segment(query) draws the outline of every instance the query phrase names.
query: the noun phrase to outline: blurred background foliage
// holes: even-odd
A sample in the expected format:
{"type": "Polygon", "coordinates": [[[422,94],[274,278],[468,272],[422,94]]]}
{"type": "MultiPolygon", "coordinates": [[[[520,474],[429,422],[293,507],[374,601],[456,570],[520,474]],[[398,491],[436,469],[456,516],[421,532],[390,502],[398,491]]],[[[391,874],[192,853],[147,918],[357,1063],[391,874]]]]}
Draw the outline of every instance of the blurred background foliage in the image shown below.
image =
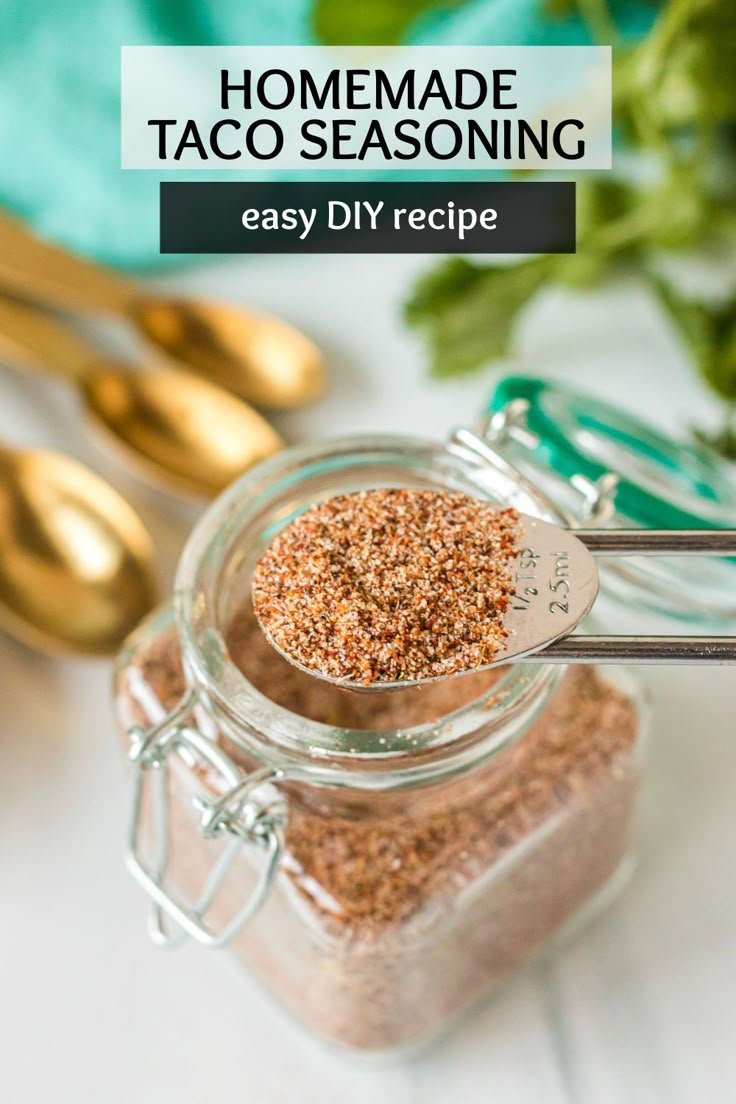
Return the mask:
{"type": "MultiPolygon", "coordinates": [[[[158,253],[158,180],[174,174],[126,171],[119,169],[119,44],[296,44],[318,41],[335,44],[574,44],[596,42],[614,45],[614,88],[617,155],[615,172],[596,176],[582,173],[578,182],[578,253],[574,256],[534,257],[514,266],[489,266],[455,256],[428,273],[408,297],[405,317],[426,339],[434,376],[473,371],[510,351],[517,316],[541,288],[561,284],[583,290],[622,272],[636,273],[671,316],[703,380],[724,401],[724,426],[710,441],[722,453],[736,458],[736,290],[726,277],[718,301],[696,300],[673,276],[669,260],[694,253],[723,253],[732,274],[736,232],[736,0],[327,0],[275,0],[212,5],[206,0],[70,0],[58,5],[43,0],[0,0],[0,145],[7,153],[0,167],[0,202],[50,239],[109,263],[138,268],[172,262],[158,253]]],[[[433,174],[405,173],[403,179],[423,179],[433,174]]],[[[198,179],[228,178],[207,170],[198,179]]],[[[498,174],[472,173],[474,180],[498,174]]]]}
{"type": "MultiPolygon", "coordinates": [[[[541,287],[556,283],[582,289],[602,283],[619,272],[634,273],[645,282],[675,325],[704,381],[724,403],[724,424],[715,434],[698,434],[724,455],[736,460],[736,286],[733,277],[736,240],[736,5],[732,0],[673,0],[657,5],[656,18],[649,33],[636,44],[623,44],[605,0],[547,0],[543,8],[547,19],[566,18],[576,9],[597,42],[614,43],[614,122],[618,141],[634,155],[623,159],[627,170],[602,176],[583,175],[577,182],[577,254],[535,257],[512,266],[484,266],[455,256],[421,278],[405,306],[406,320],[424,334],[430,347],[432,372],[439,377],[472,371],[510,353],[516,318],[541,287]],[[724,255],[730,275],[718,300],[703,301],[684,293],[666,261],[698,251],[724,255]]],[[[323,20],[334,0],[318,0],[315,19],[323,20]]]]}

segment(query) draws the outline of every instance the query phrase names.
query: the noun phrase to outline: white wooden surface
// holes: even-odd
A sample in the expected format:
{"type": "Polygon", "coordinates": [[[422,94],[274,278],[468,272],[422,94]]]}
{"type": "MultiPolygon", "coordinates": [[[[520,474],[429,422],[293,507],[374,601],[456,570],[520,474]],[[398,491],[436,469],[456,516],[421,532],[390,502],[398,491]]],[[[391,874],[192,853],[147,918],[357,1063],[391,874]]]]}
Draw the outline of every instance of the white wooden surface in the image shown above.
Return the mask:
{"type": "MultiPolygon", "coordinates": [[[[158,952],[146,941],[143,899],[120,863],[128,786],[112,730],[107,664],[47,662],[0,636],[3,710],[0,721],[0,1093],[9,1104],[151,1104],[226,1100],[251,1104],[319,1104],[344,1098],[354,1104],[426,1104],[453,1099],[469,1104],[723,1104],[736,1100],[736,748],[734,670],[659,671],[648,676],[657,704],[636,877],[616,906],[570,946],[514,983],[497,999],[418,1058],[382,1067],[334,1055],[297,1029],[224,955],[190,947],[174,952],[158,952]]],[[[324,403],[279,420],[290,440],[375,429],[439,435],[475,415],[489,386],[487,375],[442,385],[426,381],[421,347],[401,326],[397,307],[411,276],[427,262],[410,257],[273,258],[209,265],[161,282],[173,287],[210,293],[282,312],[312,333],[328,350],[335,384],[324,403]]],[[[531,309],[521,326],[518,366],[574,380],[637,408],[674,430],[710,410],[675,341],[640,288],[624,285],[581,298],[550,294],[531,309]]],[[[157,531],[166,575],[193,515],[138,488],[80,432],[74,401],[59,386],[0,373],[0,433],[18,443],[45,442],[84,457],[118,479],[157,531]]]]}

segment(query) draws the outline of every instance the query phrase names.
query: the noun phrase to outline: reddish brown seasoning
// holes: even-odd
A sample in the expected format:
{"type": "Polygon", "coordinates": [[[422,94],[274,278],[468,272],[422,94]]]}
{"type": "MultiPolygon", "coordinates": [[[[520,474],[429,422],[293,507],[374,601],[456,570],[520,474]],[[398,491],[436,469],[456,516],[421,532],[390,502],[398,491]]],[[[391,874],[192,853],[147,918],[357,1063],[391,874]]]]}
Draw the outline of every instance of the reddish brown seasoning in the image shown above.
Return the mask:
{"type": "MultiPolygon", "coordinates": [[[[491,760],[440,784],[380,793],[287,783],[289,813],[280,878],[263,911],[237,938],[233,948],[295,1014],[324,1036],[363,1049],[390,1047],[415,1039],[467,1007],[527,961],[613,874],[627,851],[638,772],[638,714],[632,702],[591,667],[573,667],[531,727],[491,760]]],[[[355,694],[321,682],[291,666],[268,645],[250,613],[240,611],[225,632],[232,660],[258,689],[285,708],[317,721],[373,730],[395,730],[441,718],[489,690],[501,675],[499,669],[394,693],[355,694]]],[[[214,861],[210,847],[196,832],[188,777],[172,777],[172,882],[193,900],[197,898],[214,861]]],[[[165,708],[171,709],[186,690],[177,635],[172,629],[139,651],[137,662],[142,679],[165,708]]],[[[254,877],[244,857],[213,920],[219,924],[241,906],[254,877]]],[[[120,706],[123,724],[148,723],[133,694],[140,681],[131,677],[120,706]]],[[[224,738],[225,749],[249,771],[260,765],[224,738]]]]}
{"type": "Polygon", "coordinates": [[[465,494],[422,489],[379,488],[335,497],[310,507],[275,538],[256,567],[252,589],[254,610],[264,632],[285,656],[312,671],[336,680],[347,679],[365,684],[435,678],[473,670],[492,661],[507,635],[502,622],[513,588],[510,565],[518,550],[519,518],[515,510],[498,510],[465,494]]]}
{"type": "MultiPolygon", "coordinates": [[[[539,717],[509,746],[469,771],[435,785],[380,793],[287,783],[289,810],[281,877],[262,913],[240,933],[233,948],[293,1012],[324,1036],[361,1049],[394,1046],[415,1039],[465,1008],[526,962],[611,877],[627,851],[638,772],[636,705],[591,667],[572,667],[539,717]]],[[[397,693],[354,694],[316,680],[287,663],[267,644],[251,612],[240,611],[225,631],[231,659],[261,692],[285,708],[316,721],[358,729],[395,730],[441,718],[490,690],[501,672],[493,670],[397,693]]],[[[196,900],[213,862],[210,845],[197,835],[188,779],[177,771],[172,781],[172,881],[188,896],[196,900]]],[[[172,628],[138,650],[135,663],[143,681],[165,709],[172,709],[186,689],[177,635],[172,628]]],[[[213,919],[218,924],[240,907],[254,876],[244,859],[213,919]]],[[[134,693],[142,679],[130,677],[122,690],[120,713],[123,725],[150,724],[134,693]]],[[[260,764],[223,737],[226,749],[248,771],[260,764]]]]}

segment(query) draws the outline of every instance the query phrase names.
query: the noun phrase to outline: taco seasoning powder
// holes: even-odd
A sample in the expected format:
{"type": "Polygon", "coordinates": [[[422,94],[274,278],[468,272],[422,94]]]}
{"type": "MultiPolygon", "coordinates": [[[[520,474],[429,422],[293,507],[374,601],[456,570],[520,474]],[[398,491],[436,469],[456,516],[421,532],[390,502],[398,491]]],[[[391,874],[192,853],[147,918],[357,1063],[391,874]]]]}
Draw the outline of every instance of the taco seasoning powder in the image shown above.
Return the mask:
{"type": "Polygon", "coordinates": [[[492,661],[507,635],[502,619],[514,589],[511,568],[521,534],[518,514],[510,509],[499,510],[465,494],[413,488],[378,488],[330,498],[307,509],[275,537],[256,566],[252,586],[253,608],[264,632],[288,659],[331,679],[370,684],[439,678],[474,670],[492,661]]]}
{"type": "MultiPolygon", "coordinates": [[[[299,1019],[328,1039],[362,1050],[392,1049],[432,1033],[523,966],[580,908],[606,886],[627,855],[638,770],[638,713],[632,699],[591,667],[570,668],[512,740],[470,768],[431,784],[377,791],[284,782],[289,811],[280,876],[263,909],[236,937],[232,949],[299,1019]]],[[[353,694],[318,680],[287,663],[267,642],[249,608],[240,608],[225,632],[231,659],[264,696],[299,717],[343,730],[347,747],[360,750],[361,732],[403,734],[411,750],[411,726],[436,722],[440,728],[454,711],[481,697],[488,710],[503,703],[503,671],[492,670],[394,693],[353,694]]],[[[169,710],[186,690],[177,635],[171,626],[142,641],[123,689],[122,723],[151,723],[136,687],[143,685],[169,710]]],[[[212,865],[212,855],[197,833],[185,768],[171,777],[173,878],[181,891],[194,900],[212,865]]],[[[228,916],[244,901],[255,874],[245,857],[231,875],[219,907],[228,916]]],[[[248,771],[259,765],[240,745],[220,736],[223,747],[248,771]]]]}

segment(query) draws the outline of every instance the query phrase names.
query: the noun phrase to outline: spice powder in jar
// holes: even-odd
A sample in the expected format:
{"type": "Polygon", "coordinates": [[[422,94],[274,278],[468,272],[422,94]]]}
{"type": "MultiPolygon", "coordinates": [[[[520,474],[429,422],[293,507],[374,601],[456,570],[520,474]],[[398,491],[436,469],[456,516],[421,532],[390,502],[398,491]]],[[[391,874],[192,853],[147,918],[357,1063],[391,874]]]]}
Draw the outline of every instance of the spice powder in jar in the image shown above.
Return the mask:
{"type": "MultiPolygon", "coordinates": [[[[403,1046],[431,1034],[497,986],[532,957],[584,905],[595,899],[621,870],[627,856],[638,771],[639,714],[631,697],[591,667],[570,668],[532,708],[527,707],[513,736],[467,768],[428,784],[379,791],[287,782],[288,812],[280,876],[263,909],[234,939],[234,950],[299,1019],[325,1038],[366,1052],[403,1046]]],[[[406,734],[409,748],[414,725],[444,724],[454,712],[480,699],[490,714],[500,706],[494,691],[503,685],[501,668],[395,692],[352,693],[316,679],[286,662],[267,641],[247,604],[238,610],[224,632],[230,657],[256,690],[293,715],[343,730],[352,745],[360,746],[360,732],[406,734]]],[[[176,886],[195,900],[213,861],[192,830],[191,785],[181,773],[172,780],[172,870],[176,886]]],[[[186,689],[177,633],[171,626],[138,646],[135,659],[139,677],[165,709],[172,709],[186,689]]],[[[235,741],[221,737],[225,750],[249,772],[259,763],[235,741]]],[[[229,915],[246,891],[233,884],[218,907],[229,915]]],[[[122,710],[129,723],[141,722],[140,703],[131,698],[122,710]]],[[[245,861],[229,880],[254,878],[245,861]]]]}

